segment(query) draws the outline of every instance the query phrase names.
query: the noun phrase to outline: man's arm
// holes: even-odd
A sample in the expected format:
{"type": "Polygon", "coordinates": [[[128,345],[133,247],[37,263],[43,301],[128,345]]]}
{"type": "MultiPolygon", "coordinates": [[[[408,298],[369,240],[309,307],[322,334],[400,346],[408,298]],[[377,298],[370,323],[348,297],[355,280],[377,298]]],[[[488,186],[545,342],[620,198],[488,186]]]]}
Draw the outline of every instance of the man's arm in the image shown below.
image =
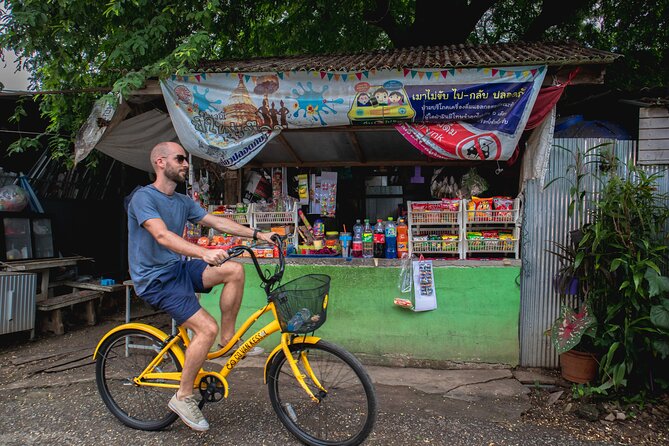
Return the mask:
{"type": "Polygon", "coordinates": [[[229,256],[225,250],[217,249],[208,249],[189,242],[168,229],[162,219],[156,218],[146,220],[142,226],[149,232],[160,245],[176,253],[190,257],[199,258],[212,265],[217,265],[229,256]]]}
{"type": "MultiPolygon", "coordinates": [[[[243,237],[253,238],[255,229],[237,223],[232,220],[222,217],[208,214],[199,222],[205,226],[213,228],[220,232],[243,237]]],[[[274,241],[270,238],[276,233],[272,232],[263,232],[257,231],[257,239],[262,240],[268,243],[274,244],[274,241]]]]}

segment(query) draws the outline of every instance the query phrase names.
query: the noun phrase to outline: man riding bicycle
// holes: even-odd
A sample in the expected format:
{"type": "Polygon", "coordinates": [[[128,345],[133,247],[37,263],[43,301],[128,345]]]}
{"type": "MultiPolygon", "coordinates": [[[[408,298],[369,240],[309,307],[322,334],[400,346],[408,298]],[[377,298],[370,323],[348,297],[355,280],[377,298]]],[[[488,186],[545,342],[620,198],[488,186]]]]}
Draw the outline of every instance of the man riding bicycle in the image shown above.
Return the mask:
{"type": "MultiPolygon", "coordinates": [[[[153,183],[138,190],[133,194],[128,207],[128,245],[130,273],[137,294],[148,303],[167,312],[176,322],[194,333],[186,353],[180,386],[168,405],[192,430],[207,431],[210,426],[203,416],[193,395],[194,384],[197,374],[216,339],[219,327],[214,318],[200,306],[195,293],[208,292],[217,284],[225,284],[220,296],[221,319],[219,344],[226,345],[234,335],[236,318],[240,308],[245,280],[243,265],[236,262],[224,262],[229,256],[223,249],[209,249],[187,242],[181,235],[187,221],[204,225],[226,233],[274,243],[271,238],[275,233],[262,233],[255,229],[243,226],[231,220],[209,214],[190,198],[175,191],[177,184],[185,182],[189,167],[186,151],[178,143],[162,142],[153,147],[150,157],[157,178],[153,183]],[[182,260],[183,255],[194,260],[182,260]]],[[[246,355],[262,354],[262,349],[255,347],[246,355]]]]}

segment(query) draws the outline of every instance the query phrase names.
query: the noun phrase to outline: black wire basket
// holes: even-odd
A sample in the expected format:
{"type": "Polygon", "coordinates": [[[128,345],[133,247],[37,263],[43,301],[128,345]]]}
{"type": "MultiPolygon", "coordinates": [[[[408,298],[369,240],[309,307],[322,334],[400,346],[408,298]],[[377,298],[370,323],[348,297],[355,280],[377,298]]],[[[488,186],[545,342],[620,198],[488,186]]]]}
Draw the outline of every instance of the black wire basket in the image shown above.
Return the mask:
{"type": "Polygon", "coordinates": [[[327,299],[330,283],[330,276],[321,274],[308,274],[290,281],[271,292],[269,298],[275,305],[282,332],[297,333],[307,333],[312,332],[321,326],[326,321],[327,299]]]}

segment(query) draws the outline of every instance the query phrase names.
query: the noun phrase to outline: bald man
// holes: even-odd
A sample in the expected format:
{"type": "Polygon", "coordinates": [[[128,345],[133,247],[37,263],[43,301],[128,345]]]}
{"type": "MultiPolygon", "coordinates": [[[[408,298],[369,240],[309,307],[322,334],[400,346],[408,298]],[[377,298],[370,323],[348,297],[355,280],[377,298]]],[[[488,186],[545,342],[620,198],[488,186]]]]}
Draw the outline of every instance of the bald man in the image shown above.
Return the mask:
{"type": "MultiPolygon", "coordinates": [[[[271,238],[274,233],[262,233],[255,229],[243,226],[231,220],[209,214],[190,198],[175,191],[177,184],[185,182],[189,167],[187,153],[178,143],[164,142],[156,145],[151,152],[151,162],[156,174],[155,182],[135,192],[128,206],[128,235],[130,273],[137,294],[151,305],[165,311],[182,326],[191,330],[194,334],[187,350],[179,389],[167,405],[193,430],[207,431],[210,425],[203,416],[193,395],[194,380],[217,336],[218,325],[214,318],[200,306],[195,293],[209,291],[218,284],[225,284],[220,297],[221,318],[220,344],[226,346],[234,336],[236,319],[241,303],[245,279],[243,265],[233,261],[222,263],[229,255],[223,249],[208,249],[191,243],[181,238],[186,222],[199,223],[225,233],[273,243],[271,238]],[[193,260],[182,260],[183,255],[193,260]]],[[[255,347],[247,355],[261,354],[263,349],[255,347]]]]}

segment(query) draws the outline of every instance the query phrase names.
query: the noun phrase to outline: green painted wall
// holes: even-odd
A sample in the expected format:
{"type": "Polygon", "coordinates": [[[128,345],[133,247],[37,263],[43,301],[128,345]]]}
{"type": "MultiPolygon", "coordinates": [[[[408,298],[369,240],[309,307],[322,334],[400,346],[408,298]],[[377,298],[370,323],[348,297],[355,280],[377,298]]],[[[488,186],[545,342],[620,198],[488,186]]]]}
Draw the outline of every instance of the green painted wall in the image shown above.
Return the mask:
{"type": "MultiPolygon", "coordinates": [[[[392,300],[399,295],[397,285],[400,268],[388,267],[287,265],[284,281],[306,274],[315,273],[328,274],[332,277],[327,323],[317,331],[316,335],[337,343],[349,350],[384,363],[411,363],[448,361],[517,364],[519,355],[518,333],[520,292],[516,282],[519,272],[518,266],[488,267],[434,267],[438,309],[426,312],[413,312],[394,305],[392,300]]],[[[253,265],[245,264],[247,283],[238,323],[267,301],[260,285],[253,265]]],[[[202,296],[202,305],[216,318],[221,317],[218,305],[219,286],[210,293],[202,296]]],[[[261,343],[267,350],[277,343],[278,335],[274,335],[261,343]]],[[[268,314],[260,322],[270,321],[268,314]]]]}

